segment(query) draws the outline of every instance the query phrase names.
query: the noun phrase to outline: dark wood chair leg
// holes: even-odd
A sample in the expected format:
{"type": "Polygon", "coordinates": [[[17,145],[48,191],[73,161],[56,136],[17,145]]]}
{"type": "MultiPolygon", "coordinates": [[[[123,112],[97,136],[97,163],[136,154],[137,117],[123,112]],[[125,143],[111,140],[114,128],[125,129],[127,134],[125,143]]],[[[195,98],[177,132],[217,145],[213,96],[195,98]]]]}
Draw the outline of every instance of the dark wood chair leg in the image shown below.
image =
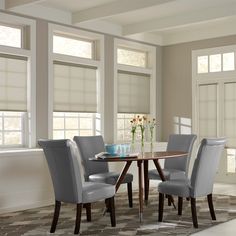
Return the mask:
{"type": "Polygon", "coordinates": [[[127,184],[128,198],[129,203],[129,207],[132,208],[133,207],[133,203],[132,188],[132,182],[128,183],[127,184]]]}
{"type": "Polygon", "coordinates": [[[56,200],[55,203],[54,213],[53,220],[51,226],[50,233],[54,233],[56,229],[57,224],[60,212],[61,202],[56,200]]]}
{"type": "Polygon", "coordinates": [[[197,211],[196,213],[196,199],[191,197],[190,199],[191,203],[191,207],[192,217],[193,224],[195,228],[198,228],[197,211]]]}
{"type": "Polygon", "coordinates": [[[84,205],[85,210],[86,208],[86,213],[87,221],[90,222],[91,222],[91,203],[87,203],[85,204],[84,205]]]}
{"type": "Polygon", "coordinates": [[[209,208],[212,220],[216,220],[216,216],[215,215],[213,203],[212,198],[212,194],[208,194],[210,195],[207,195],[208,203],[209,208]]]}
{"type": "Polygon", "coordinates": [[[116,226],[116,221],[115,210],[114,197],[107,199],[109,200],[110,212],[111,226],[114,227],[116,226]]]}
{"type": "Polygon", "coordinates": [[[163,218],[163,214],[164,202],[164,194],[160,193],[159,194],[159,211],[158,209],[159,212],[158,217],[158,221],[161,222],[162,222],[163,218]]]}
{"type": "Polygon", "coordinates": [[[183,197],[178,197],[178,215],[182,215],[182,211],[183,201],[183,197]]]}
{"type": "Polygon", "coordinates": [[[149,185],[148,170],[148,162],[146,159],[144,162],[144,199],[146,204],[147,204],[149,195],[149,185]]]}
{"type": "Polygon", "coordinates": [[[80,228],[81,217],[82,209],[82,203],[78,203],[80,204],[77,204],[76,217],[75,225],[74,234],[79,234],[80,228]]]}
{"type": "Polygon", "coordinates": [[[171,206],[171,199],[170,195],[167,195],[168,201],[168,206],[171,206]]]}

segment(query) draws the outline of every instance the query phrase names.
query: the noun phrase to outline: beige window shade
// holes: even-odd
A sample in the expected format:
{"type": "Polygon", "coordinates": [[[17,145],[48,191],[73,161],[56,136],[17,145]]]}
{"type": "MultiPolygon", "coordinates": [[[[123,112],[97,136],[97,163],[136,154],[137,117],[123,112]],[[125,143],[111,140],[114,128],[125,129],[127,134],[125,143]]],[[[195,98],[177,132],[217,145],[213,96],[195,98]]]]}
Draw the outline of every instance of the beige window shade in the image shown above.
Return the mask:
{"type": "Polygon", "coordinates": [[[27,111],[27,59],[22,57],[4,55],[0,53],[0,111],[27,111]]]}
{"type": "Polygon", "coordinates": [[[55,63],[54,66],[54,111],[61,112],[97,112],[97,89],[96,68],[79,66],[70,64],[63,64],[55,63]]]}
{"type": "Polygon", "coordinates": [[[150,77],[149,75],[141,74],[137,74],[120,71],[118,73],[118,112],[121,113],[134,113],[149,114],[150,112],[150,77]]]}

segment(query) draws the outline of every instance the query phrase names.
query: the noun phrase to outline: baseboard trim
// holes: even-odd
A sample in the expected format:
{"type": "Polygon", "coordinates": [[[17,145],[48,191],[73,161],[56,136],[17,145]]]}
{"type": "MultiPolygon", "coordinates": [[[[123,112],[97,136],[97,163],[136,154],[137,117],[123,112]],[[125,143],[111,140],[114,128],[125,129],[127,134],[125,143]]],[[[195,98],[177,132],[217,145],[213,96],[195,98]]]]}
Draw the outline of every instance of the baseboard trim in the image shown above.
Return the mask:
{"type": "Polygon", "coordinates": [[[36,208],[42,207],[46,206],[51,205],[53,204],[55,199],[53,198],[49,199],[46,200],[40,201],[30,204],[26,204],[17,206],[7,207],[0,208],[0,214],[2,214],[7,213],[20,211],[25,210],[36,208]]]}

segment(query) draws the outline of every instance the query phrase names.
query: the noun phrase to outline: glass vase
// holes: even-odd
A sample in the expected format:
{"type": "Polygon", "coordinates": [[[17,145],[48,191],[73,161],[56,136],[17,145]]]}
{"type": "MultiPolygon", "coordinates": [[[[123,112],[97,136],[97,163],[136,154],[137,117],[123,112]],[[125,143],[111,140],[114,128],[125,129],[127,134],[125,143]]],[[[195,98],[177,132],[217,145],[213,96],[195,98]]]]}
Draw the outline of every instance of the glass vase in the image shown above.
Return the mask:
{"type": "Polygon", "coordinates": [[[132,132],[132,137],[131,148],[131,152],[134,152],[135,150],[135,131],[132,132]]]}
{"type": "Polygon", "coordinates": [[[150,152],[153,152],[153,129],[150,129],[150,152]]]}

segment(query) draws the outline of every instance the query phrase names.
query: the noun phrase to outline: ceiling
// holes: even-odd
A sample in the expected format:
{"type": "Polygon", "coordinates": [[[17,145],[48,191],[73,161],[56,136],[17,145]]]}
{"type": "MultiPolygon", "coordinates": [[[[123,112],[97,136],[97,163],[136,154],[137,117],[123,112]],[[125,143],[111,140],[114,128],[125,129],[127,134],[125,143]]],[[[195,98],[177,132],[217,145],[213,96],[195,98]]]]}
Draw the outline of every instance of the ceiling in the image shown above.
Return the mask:
{"type": "MultiPolygon", "coordinates": [[[[38,11],[47,8],[47,12],[51,12],[59,18],[59,13],[65,12],[69,17],[65,23],[70,19],[69,23],[91,29],[95,30],[127,37],[143,36],[141,38],[163,41],[165,38],[166,42],[158,42],[164,44],[184,41],[184,34],[186,39],[191,40],[190,34],[197,32],[192,40],[228,35],[236,33],[235,25],[236,21],[236,0],[65,0],[5,0],[5,9],[26,13],[28,8],[29,13],[38,8],[38,11]]],[[[43,18],[46,13],[41,15],[43,18]]]]}

